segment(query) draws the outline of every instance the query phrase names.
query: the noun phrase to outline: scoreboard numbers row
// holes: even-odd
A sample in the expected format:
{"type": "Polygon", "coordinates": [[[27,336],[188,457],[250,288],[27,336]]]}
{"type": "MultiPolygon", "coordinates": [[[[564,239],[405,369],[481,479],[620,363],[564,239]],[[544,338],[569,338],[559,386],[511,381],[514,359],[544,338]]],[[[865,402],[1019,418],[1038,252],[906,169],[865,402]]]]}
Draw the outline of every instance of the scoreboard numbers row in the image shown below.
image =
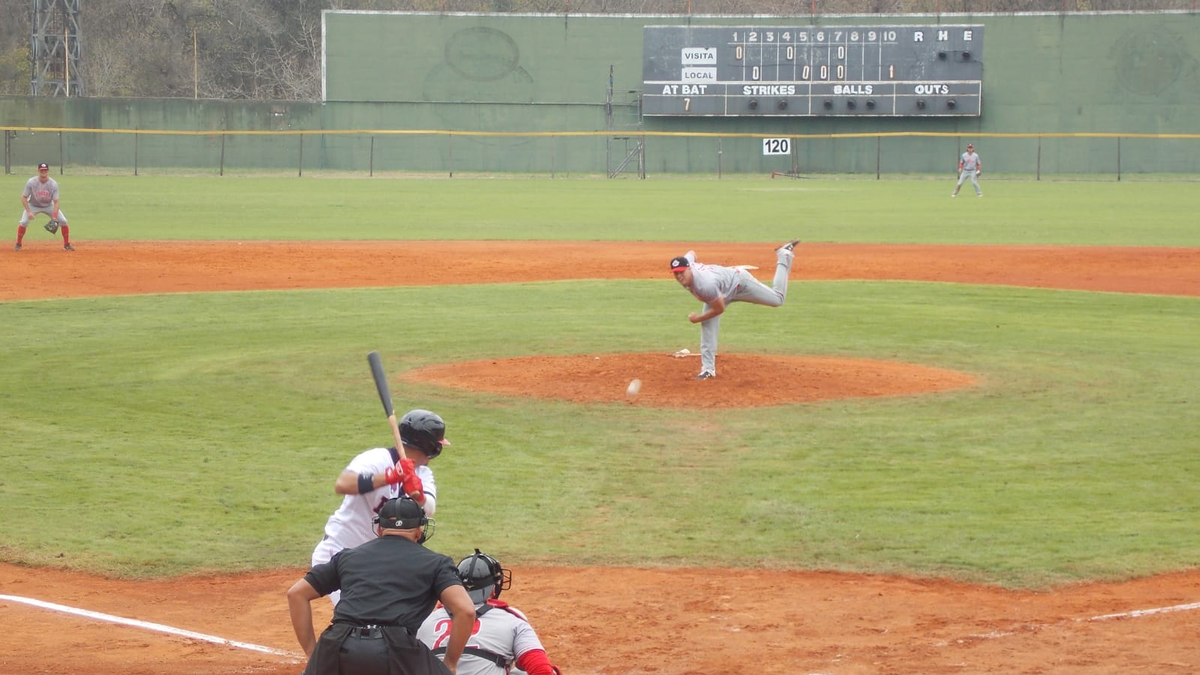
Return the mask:
{"type": "Polygon", "coordinates": [[[644,26],[642,113],[651,116],[980,116],[982,109],[983,25],[908,25],[904,26],[754,27],[690,26],[644,26]]]}

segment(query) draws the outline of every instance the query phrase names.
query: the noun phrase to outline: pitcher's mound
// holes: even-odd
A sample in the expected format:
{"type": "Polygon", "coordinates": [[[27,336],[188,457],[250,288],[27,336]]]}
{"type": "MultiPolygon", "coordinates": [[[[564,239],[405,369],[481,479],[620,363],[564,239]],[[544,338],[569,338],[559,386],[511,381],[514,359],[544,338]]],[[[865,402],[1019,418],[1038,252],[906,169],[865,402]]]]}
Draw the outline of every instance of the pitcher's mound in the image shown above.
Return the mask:
{"type": "Polygon", "coordinates": [[[433,383],[449,387],[507,395],[559,399],[580,403],[626,402],[635,405],[691,409],[747,408],[822,401],[835,399],[917,395],[974,386],[977,379],[965,373],[907,363],[847,358],[770,356],[747,354],[725,354],[718,356],[718,378],[700,381],[693,379],[700,369],[700,358],[695,355],[677,358],[667,354],[634,353],[555,356],[540,356],[447,363],[412,370],[401,376],[406,380],[433,383]],[[632,398],[626,394],[628,383],[635,377],[642,382],[640,393],[632,398]]]}

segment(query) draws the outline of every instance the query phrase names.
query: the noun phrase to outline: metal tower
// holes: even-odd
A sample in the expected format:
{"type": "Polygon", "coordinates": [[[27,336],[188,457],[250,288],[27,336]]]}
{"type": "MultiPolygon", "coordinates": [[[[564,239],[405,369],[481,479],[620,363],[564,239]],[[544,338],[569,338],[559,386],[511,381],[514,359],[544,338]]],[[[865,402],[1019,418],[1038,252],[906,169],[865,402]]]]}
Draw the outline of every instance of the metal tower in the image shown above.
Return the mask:
{"type": "Polygon", "coordinates": [[[33,0],[31,52],[32,69],[31,86],[33,96],[79,96],[83,94],[81,83],[81,52],[79,22],[81,0],[33,0]]]}

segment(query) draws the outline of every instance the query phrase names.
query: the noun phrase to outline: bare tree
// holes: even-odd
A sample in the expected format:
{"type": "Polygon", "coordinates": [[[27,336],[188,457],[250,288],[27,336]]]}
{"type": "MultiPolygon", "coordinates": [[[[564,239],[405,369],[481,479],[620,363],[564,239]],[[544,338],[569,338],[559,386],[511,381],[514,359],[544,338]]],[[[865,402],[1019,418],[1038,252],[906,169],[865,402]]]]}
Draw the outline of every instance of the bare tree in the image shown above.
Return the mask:
{"type": "Polygon", "coordinates": [[[19,17],[31,17],[28,0],[0,0],[0,16],[11,17],[0,23],[0,95],[29,95],[32,69],[30,59],[30,38],[32,31],[28,19],[21,21],[19,17]]]}
{"type": "MultiPolygon", "coordinates": [[[[1194,9],[1196,0],[106,0],[86,2],[81,20],[84,89],[92,96],[177,97],[314,100],[320,96],[321,10],[334,9],[385,11],[683,15],[696,14],[797,16],[845,14],[877,14],[987,12],[1054,12],[1194,9]]],[[[26,95],[29,91],[32,0],[0,0],[0,64],[0,94],[26,95]]]]}

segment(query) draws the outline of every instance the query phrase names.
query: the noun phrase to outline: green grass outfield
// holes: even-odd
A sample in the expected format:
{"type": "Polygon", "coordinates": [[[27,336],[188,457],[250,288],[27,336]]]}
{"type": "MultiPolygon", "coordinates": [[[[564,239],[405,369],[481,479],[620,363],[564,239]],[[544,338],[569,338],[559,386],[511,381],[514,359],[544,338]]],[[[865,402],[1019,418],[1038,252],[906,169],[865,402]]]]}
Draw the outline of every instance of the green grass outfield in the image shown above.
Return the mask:
{"type": "MultiPolygon", "coordinates": [[[[364,357],[372,348],[382,352],[398,408],[427,407],[445,416],[454,445],[434,463],[441,495],[433,548],[457,557],[477,546],[510,563],[739,566],[905,573],[1036,588],[1090,578],[1116,579],[1200,565],[1200,298],[905,282],[794,282],[781,310],[733,307],[721,330],[723,351],[887,359],[961,370],[980,377],[981,386],[944,394],[714,412],[546,402],[396,382],[399,372],[429,363],[538,354],[662,352],[698,343],[698,329],[679,319],[693,303],[664,272],[662,281],[579,281],[469,286],[158,295],[0,303],[0,560],[137,576],[304,566],[337,499],[332,480],[355,453],[390,440],[364,357]]],[[[1200,191],[1188,183],[1050,183],[984,180],[985,198],[948,198],[954,181],[720,180],[304,179],[63,176],[63,203],[81,252],[97,239],[518,239],[683,241],[813,241],[858,242],[1200,246],[1200,191]]],[[[26,176],[3,176],[0,194],[18,195],[26,176]]]]}

